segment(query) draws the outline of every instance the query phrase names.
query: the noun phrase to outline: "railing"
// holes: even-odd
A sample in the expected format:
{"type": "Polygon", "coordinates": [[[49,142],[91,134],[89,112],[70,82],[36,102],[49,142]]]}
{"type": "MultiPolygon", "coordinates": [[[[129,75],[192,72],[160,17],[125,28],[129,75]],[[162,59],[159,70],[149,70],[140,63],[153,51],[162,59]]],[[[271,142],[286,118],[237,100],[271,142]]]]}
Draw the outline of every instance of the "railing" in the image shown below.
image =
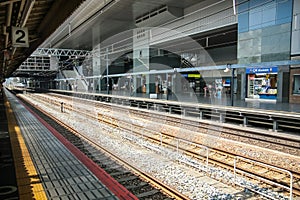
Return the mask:
{"type": "MultiPolygon", "coordinates": [[[[241,186],[261,195],[267,197],[271,199],[277,199],[267,193],[262,192],[258,189],[252,188],[246,185],[241,184],[237,179],[238,173],[246,175],[261,182],[262,182],[277,186],[286,190],[289,191],[289,199],[292,200],[293,198],[293,176],[291,172],[287,170],[263,163],[245,158],[238,156],[234,156],[233,165],[231,166],[233,173],[234,180],[234,184],[241,186]],[[238,161],[244,161],[249,162],[256,166],[262,166],[275,171],[280,172],[283,174],[288,174],[290,177],[290,183],[289,187],[268,179],[254,175],[242,169],[238,169],[237,165],[238,161]]],[[[209,153],[216,151],[208,147],[192,142],[188,141],[178,138],[174,138],[176,145],[176,151],[177,155],[176,160],[192,167],[199,169],[200,171],[204,170],[208,173],[210,168],[209,163],[210,162],[209,153]],[[201,153],[199,152],[199,158],[204,157],[205,159],[205,164],[204,168],[200,168],[201,164],[197,165],[196,162],[192,161],[188,162],[189,161],[179,158],[182,154],[180,150],[180,144],[185,144],[189,146],[194,146],[199,148],[199,151],[204,150],[205,151],[204,155],[200,155],[201,153]]],[[[145,134],[141,133],[138,135],[134,133],[133,129],[133,125],[131,125],[130,132],[131,135],[129,136],[123,133],[122,136],[123,137],[130,140],[130,141],[138,143],[138,144],[155,151],[155,152],[159,152],[163,151],[163,143],[166,148],[166,144],[163,141],[161,133],[157,133],[160,139],[159,144],[160,148],[156,148],[151,145],[147,145],[147,143],[140,142],[136,137],[135,139],[133,133],[143,140],[145,139],[145,134]]],[[[170,144],[170,149],[174,149],[170,144]]],[[[103,119],[102,122],[103,124],[103,119]]]]}
{"type": "Polygon", "coordinates": [[[74,70],[76,74],[76,79],[82,82],[83,87],[84,85],[85,91],[88,91],[88,83],[84,75],[81,73],[79,71],[76,66],[75,68],[74,66],[74,70]],[[78,78],[79,77],[81,78],[78,78]]]}
{"type": "MultiPolygon", "coordinates": [[[[253,163],[256,165],[265,166],[263,167],[274,169],[275,171],[279,171],[283,173],[284,174],[288,174],[290,177],[290,183],[289,187],[285,186],[286,185],[279,184],[273,181],[268,180],[257,176],[254,177],[260,180],[277,186],[283,188],[287,190],[289,190],[289,195],[290,193],[289,199],[292,200],[293,198],[293,193],[292,195],[293,189],[293,176],[291,172],[287,170],[279,168],[274,166],[259,162],[255,161],[245,158],[238,156],[236,156],[234,160],[234,173],[235,181],[237,172],[241,172],[245,174],[248,174],[248,176],[251,176],[251,174],[241,170],[237,169],[236,165],[239,160],[248,162],[253,163]]],[[[267,197],[273,199],[272,197],[258,191],[253,191],[267,197]]],[[[253,189],[249,188],[247,189],[251,190],[253,189]]],[[[236,180],[235,182],[236,184],[236,180]]]]}
{"type": "MultiPolygon", "coordinates": [[[[179,138],[172,138],[173,143],[166,143],[163,141],[163,137],[162,133],[148,129],[142,124],[137,124],[131,123],[131,125],[125,129],[122,127],[125,127],[119,124],[123,122],[115,119],[113,114],[108,113],[105,115],[101,114],[98,118],[101,125],[106,126],[106,122],[109,122],[111,125],[115,125],[111,128],[118,130],[118,135],[144,146],[157,152],[162,152],[168,150],[166,149],[173,150],[176,145],[174,153],[177,155],[175,159],[186,164],[204,171],[209,172],[210,167],[209,163],[216,162],[208,156],[211,153],[217,153],[219,152],[206,146],[202,145],[179,138]],[[188,151],[183,146],[191,146],[199,148],[198,158],[202,161],[204,157],[204,167],[200,167],[203,165],[192,157],[190,157],[190,163],[187,159],[182,159],[182,155],[187,155],[188,151]],[[148,137],[155,138],[157,135],[159,139],[158,145],[149,145],[145,142],[140,142],[141,140],[146,142],[145,138],[148,137]],[[134,130],[137,128],[139,131],[134,130]]],[[[273,197],[254,188],[249,187],[245,184],[241,184],[238,180],[238,174],[243,174],[247,176],[260,181],[266,183],[277,186],[281,188],[289,191],[289,199],[292,200],[293,196],[293,176],[291,172],[287,170],[253,160],[238,156],[228,155],[233,159],[233,163],[225,163],[231,167],[231,171],[233,172],[233,183],[248,189],[254,192],[272,199],[277,199],[273,197]],[[288,174],[290,180],[289,187],[271,180],[255,175],[243,170],[243,167],[238,165],[238,164],[243,162],[250,163],[250,164],[264,168],[266,168],[266,172],[270,170],[281,173],[285,178],[288,174]]],[[[56,104],[54,105],[60,106],[61,101],[50,99],[42,99],[45,101],[51,101],[51,105],[56,104]]]]}
{"type": "MultiPolygon", "coordinates": [[[[126,134],[128,130],[124,129],[122,125],[117,121],[114,123],[112,122],[116,120],[112,114],[105,115],[113,125],[114,124],[120,135],[125,138],[140,145],[150,149],[156,152],[163,152],[165,147],[174,151],[174,143],[176,147],[175,151],[177,155],[176,158],[178,161],[191,166],[205,172],[209,173],[210,168],[209,163],[214,163],[215,161],[210,158],[209,155],[211,153],[219,153],[219,152],[206,146],[189,141],[179,138],[172,138],[173,142],[169,143],[163,142],[163,134],[146,128],[145,126],[130,124],[129,132],[130,134],[126,134]],[[187,155],[189,154],[185,147],[191,147],[199,149],[198,159],[204,158],[205,165],[203,166],[195,161],[194,162],[192,157],[190,160],[186,159],[182,159],[181,156],[185,154],[187,155]],[[146,142],[140,142],[143,141],[147,141],[146,138],[159,138],[158,146],[153,145],[146,142]],[[142,130],[141,132],[134,129],[138,126],[138,130],[142,130]],[[148,131],[151,134],[147,134],[148,131]]],[[[251,187],[245,184],[241,184],[238,180],[238,174],[247,175],[247,177],[250,177],[261,182],[276,186],[289,191],[289,199],[292,200],[293,198],[293,176],[290,171],[267,164],[238,156],[228,155],[225,153],[224,155],[228,156],[233,159],[233,163],[231,164],[227,162],[225,163],[230,166],[233,173],[233,183],[242,187],[250,190],[263,196],[267,197],[271,199],[276,199],[276,197],[260,191],[261,188],[251,187]],[[290,180],[289,187],[269,179],[263,178],[243,170],[242,162],[250,163],[250,167],[251,166],[259,167],[266,170],[261,173],[273,172],[280,173],[281,177],[286,177],[288,174],[290,180]],[[238,165],[240,162],[240,166],[238,165]]],[[[106,122],[103,119],[104,115],[102,115],[101,122],[102,124],[106,122]]]]}
{"type": "Polygon", "coordinates": [[[253,124],[257,127],[262,127],[264,128],[269,127],[269,129],[275,132],[279,130],[300,130],[300,113],[294,113],[279,111],[271,111],[258,109],[239,107],[224,106],[196,103],[180,102],[136,97],[131,97],[93,93],[83,93],[71,91],[53,90],[49,90],[49,91],[66,95],[70,95],[84,98],[95,99],[99,101],[109,102],[122,105],[129,105],[132,107],[137,107],[150,110],[150,109],[169,113],[195,117],[201,120],[204,119],[213,119],[223,123],[224,122],[232,123],[231,122],[242,124],[243,126],[247,126],[253,124]]]}

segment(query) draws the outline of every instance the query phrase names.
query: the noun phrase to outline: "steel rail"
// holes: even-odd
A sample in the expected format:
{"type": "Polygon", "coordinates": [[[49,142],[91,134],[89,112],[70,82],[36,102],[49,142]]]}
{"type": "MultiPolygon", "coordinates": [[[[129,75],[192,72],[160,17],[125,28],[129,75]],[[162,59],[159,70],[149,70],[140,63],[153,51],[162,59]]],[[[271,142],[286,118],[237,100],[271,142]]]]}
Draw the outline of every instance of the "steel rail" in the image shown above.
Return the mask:
{"type": "MultiPolygon", "coordinates": [[[[47,112],[37,107],[36,107],[38,110],[50,118],[70,131],[74,134],[87,141],[91,144],[98,148],[102,151],[106,153],[109,157],[118,162],[125,167],[130,170],[135,174],[136,174],[144,180],[160,190],[164,193],[173,198],[177,199],[186,200],[191,199],[163,183],[159,180],[144,172],[136,167],[135,167],[123,159],[115,155],[115,154],[108,150],[103,147],[79,132],[67,124],[63,122],[57,118],[51,115],[47,112]]],[[[31,104],[31,102],[27,101],[27,102],[31,104]]]]}
{"type": "MultiPolygon", "coordinates": [[[[81,114],[85,114],[84,115],[93,119],[95,119],[99,120],[100,119],[96,119],[98,118],[88,113],[87,111],[78,109],[76,110],[72,109],[74,108],[69,107],[68,109],[78,112],[81,114]]],[[[111,126],[112,125],[117,126],[111,122],[114,120],[115,121],[120,119],[117,118],[113,119],[112,116],[107,115],[107,116],[109,120],[107,121],[108,120],[104,121],[102,118],[102,123],[105,123],[111,126]]],[[[134,125],[130,124],[126,124],[131,128],[128,128],[129,131],[132,131],[133,130],[132,127],[134,125]]],[[[160,140],[160,144],[162,144],[162,137],[160,140]]],[[[141,133],[136,132],[139,134],[141,133]]],[[[46,101],[48,100],[46,99],[45,99],[46,101]]],[[[226,153],[229,155],[227,152],[226,153]]],[[[245,159],[247,158],[242,158],[245,159]]],[[[292,183],[292,178],[291,180],[292,183]]],[[[111,106],[110,104],[109,106],[111,106]]],[[[290,176],[292,177],[292,175],[290,176]]]]}

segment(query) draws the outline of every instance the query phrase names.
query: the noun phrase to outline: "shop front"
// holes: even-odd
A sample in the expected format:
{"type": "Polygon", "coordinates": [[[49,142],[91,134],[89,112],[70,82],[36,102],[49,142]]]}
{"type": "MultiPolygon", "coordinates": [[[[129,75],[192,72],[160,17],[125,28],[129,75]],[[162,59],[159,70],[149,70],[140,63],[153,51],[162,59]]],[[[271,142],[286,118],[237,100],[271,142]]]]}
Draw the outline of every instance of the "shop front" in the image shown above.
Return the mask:
{"type": "Polygon", "coordinates": [[[290,78],[290,89],[289,102],[292,103],[300,103],[300,68],[293,67],[292,69],[291,67],[290,78]]]}
{"type": "Polygon", "coordinates": [[[196,94],[203,93],[203,89],[205,86],[204,80],[202,78],[200,73],[189,73],[187,74],[181,74],[181,75],[184,79],[181,80],[182,91],[185,92],[187,92],[191,90],[192,89],[196,94]]]}
{"type": "Polygon", "coordinates": [[[277,97],[277,85],[278,67],[265,67],[263,68],[246,68],[247,82],[247,99],[273,100],[276,101],[277,97]]]}

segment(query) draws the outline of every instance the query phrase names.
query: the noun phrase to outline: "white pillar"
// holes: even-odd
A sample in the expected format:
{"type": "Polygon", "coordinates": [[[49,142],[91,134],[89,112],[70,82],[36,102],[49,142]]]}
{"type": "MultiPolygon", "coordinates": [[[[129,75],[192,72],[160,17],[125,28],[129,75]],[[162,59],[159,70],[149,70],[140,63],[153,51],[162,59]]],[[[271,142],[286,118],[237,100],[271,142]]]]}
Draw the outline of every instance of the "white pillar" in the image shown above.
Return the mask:
{"type": "MultiPolygon", "coordinates": [[[[142,28],[138,28],[133,30],[133,72],[139,72],[150,71],[149,59],[150,55],[150,44],[150,31],[147,29],[142,28]]],[[[150,79],[149,75],[146,75],[146,92],[149,93],[149,87],[151,82],[150,79]]],[[[139,86],[135,77],[134,84],[134,88],[137,90],[139,86]]],[[[143,87],[143,85],[140,86],[143,87]]]]}

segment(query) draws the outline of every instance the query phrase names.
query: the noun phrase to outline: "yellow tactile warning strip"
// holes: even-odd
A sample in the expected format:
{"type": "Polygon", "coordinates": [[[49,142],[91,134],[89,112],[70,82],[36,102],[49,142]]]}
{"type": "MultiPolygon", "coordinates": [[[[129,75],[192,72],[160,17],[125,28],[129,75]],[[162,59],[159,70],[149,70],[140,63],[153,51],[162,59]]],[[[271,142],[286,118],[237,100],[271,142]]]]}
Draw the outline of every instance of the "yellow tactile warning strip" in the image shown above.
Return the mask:
{"type": "Polygon", "coordinates": [[[19,200],[26,200],[35,199],[40,200],[47,199],[47,197],[43,187],[33,163],[23,138],[19,127],[17,124],[15,117],[8,101],[5,98],[6,114],[7,114],[8,126],[11,142],[12,150],[16,172],[16,176],[19,194],[19,200]]]}

